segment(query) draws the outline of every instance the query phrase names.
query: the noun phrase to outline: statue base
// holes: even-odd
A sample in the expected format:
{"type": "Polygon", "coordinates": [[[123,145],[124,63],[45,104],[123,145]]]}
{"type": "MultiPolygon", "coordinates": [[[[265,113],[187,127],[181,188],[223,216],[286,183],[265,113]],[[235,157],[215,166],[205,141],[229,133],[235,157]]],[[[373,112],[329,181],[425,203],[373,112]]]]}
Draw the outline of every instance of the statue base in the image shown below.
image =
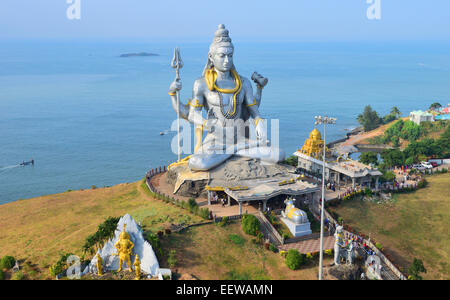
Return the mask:
{"type": "Polygon", "coordinates": [[[281,217],[282,222],[286,225],[294,237],[298,237],[312,234],[312,232],[310,228],[310,224],[309,222],[300,224],[297,224],[284,217],[281,217]]]}
{"type": "Polygon", "coordinates": [[[332,266],[327,269],[329,276],[331,276],[338,280],[359,280],[362,272],[361,268],[357,265],[353,264],[354,265],[344,264],[342,265],[336,265],[332,266]]]}
{"type": "Polygon", "coordinates": [[[254,186],[259,182],[263,184],[268,181],[274,181],[279,182],[298,177],[294,172],[296,168],[288,165],[274,164],[266,163],[258,159],[234,156],[222,164],[208,171],[193,171],[189,170],[187,162],[170,168],[167,173],[167,183],[174,187],[173,193],[181,196],[192,197],[207,196],[207,188],[210,187],[218,189],[240,186],[254,186]]]}
{"type": "Polygon", "coordinates": [[[206,197],[206,193],[205,188],[208,183],[209,176],[209,172],[193,172],[189,170],[187,164],[171,167],[167,172],[166,181],[169,185],[174,187],[173,193],[181,196],[198,198],[196,197],[206,197]]]}

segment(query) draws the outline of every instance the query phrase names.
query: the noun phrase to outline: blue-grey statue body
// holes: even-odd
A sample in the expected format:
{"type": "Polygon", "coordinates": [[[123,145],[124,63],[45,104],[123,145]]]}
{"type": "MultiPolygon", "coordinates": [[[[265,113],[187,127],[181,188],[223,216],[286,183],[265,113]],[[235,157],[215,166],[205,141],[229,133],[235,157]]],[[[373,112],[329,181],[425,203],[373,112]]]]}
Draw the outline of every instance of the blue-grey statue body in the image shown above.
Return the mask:
{"type": "MultiPolygon", "coordinates": [[[[262,119],[259,110],[263,87],[267,84],[267,79],[255,72],[252,77],[257,87],[255,95],[251,83],[248,79],[238,74],[233,62],[234,47],[229,36],[229,32],[224,25],[219,25],[208,53],[208,59],[201,78],[197,79],[194,84],[192,98],[187,104],[180,103],[179,108],[180,117],[187,120],[196,126],[200,126],[208,132],[205,138],[189,159],[188,166],[193,171],[204,171],[209,170],[223,163],[233,155],[255,158],[266,162],[277,163],[283,160],[285,156],[282,150],[269,144],[266,134],[266,120],[262,119]],[[248,130],[249,120],[254,120],[256,139],[250,139],[248,130]],[[207,114],[205,118],[202,114],[203,108],[207,114]]],[[[178,112],[176,93],[182,89],[181,79],[177,78],[170,86],[169,92],[174,110],[178,112]]]]}

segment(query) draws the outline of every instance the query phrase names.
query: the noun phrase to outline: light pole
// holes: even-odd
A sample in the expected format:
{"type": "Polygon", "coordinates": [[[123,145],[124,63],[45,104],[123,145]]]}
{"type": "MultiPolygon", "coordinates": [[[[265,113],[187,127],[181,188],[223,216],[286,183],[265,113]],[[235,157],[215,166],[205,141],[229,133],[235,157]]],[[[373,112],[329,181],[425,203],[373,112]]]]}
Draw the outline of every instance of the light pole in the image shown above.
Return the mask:
{"type": "Polygon", "coordinates": [[[335,124],[337,119],[325,116],[324,117],[320,116],[315,116],[315,125],[324,124],[323,149],[323,156],[322,185],[321,208],[321,218],[320,241],[320,249],[319,272],[319,280],[323,280],[323,245],[324,223],[324,214],[325,192],[325,175],[326,153],[326,124],[335,124]]]}

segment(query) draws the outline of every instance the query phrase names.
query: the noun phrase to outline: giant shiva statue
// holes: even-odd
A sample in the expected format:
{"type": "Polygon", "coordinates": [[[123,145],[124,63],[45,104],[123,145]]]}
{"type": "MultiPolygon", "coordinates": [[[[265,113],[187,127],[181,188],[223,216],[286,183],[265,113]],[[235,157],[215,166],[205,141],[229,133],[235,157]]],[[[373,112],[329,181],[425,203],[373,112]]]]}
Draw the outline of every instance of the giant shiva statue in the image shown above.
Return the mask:
{"type": "MultiPolygon", "coordinates": [[[[263,88],[268,80],[255,72],[252,77],[258,87],[254,96],[251,82],[246,78],[238,74],[233,63],[234,48],[228,31],[224,25],[219,25],[208,53],[208,59],[201,78],[197,79],[194,84],[192,98],[186,105],[180,103],[179,110],[180,117],[195,125],[196,129],[200,129],[200,140],[197,134],[197,143],[193,155],[189,157],[188,166],[193,171],[204,171],[209,170],[221,164],[234,155],[256,158],[266,162],[277,163],[283,160],[285,156],[281,149],[271,146],[266,136],[266,125],[260,115],[259,108],[263,88]],[[256,139],[250,139],[249,127],[250,119],[254,120],[256,139]],[[208,130],[205,140],[201,141],[203,130],[208,130]],[[205,119],[202,114],[203,108],[207,114],[205,119]]],[[[177,79],[170,85],[169,92],[174,110],[178,112],[176,93],[182,89],[181,81],[177,79]]]]}

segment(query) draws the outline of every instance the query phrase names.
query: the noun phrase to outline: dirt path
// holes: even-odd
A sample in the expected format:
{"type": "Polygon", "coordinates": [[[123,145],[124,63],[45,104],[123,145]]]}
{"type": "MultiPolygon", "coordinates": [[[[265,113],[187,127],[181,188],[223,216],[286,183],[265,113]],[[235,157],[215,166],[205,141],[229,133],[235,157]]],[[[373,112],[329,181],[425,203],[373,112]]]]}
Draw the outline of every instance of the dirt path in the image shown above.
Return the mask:
{"type": "MultiPolygon", "coordinates": [[[[358,144],[369,144],[368,140],[377,136],[381,136],[385,131],[388,128],[396,122],[399,120],[396,120],[381,126],[371,131],[367,132],[365,132],[352,136],[340,145],[345,146],[354,146],[358,144]]],[[[406,117],[401,119],[403,119],[403,121],[406,121],[410,118],[406,117]]]]}

